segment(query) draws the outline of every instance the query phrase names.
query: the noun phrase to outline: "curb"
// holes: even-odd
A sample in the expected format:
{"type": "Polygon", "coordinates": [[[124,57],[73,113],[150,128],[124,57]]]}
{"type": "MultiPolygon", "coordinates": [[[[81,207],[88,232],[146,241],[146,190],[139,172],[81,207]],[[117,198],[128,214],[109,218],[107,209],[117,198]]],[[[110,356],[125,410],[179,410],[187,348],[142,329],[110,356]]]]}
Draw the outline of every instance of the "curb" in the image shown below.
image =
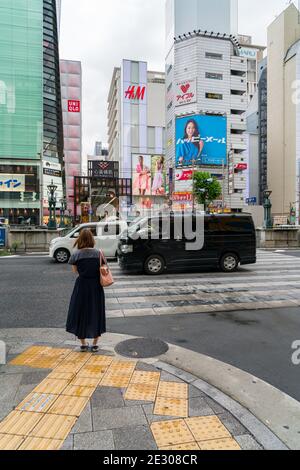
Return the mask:
{"type": "Polygon", "coordinates": [[[210,357],[172,345],[170,345],[170,349],[165,355],[161,356],[159,360],[170,365],[174,368],[184,370],[196,377],[196,383],[192,384],[202,390],[226,408],[250,430],[259,442],[264,442],[264,447],[268,449],[287,449],[300,450],[300,403],[291,397],[267,383],[248,373],[210,357]]]}

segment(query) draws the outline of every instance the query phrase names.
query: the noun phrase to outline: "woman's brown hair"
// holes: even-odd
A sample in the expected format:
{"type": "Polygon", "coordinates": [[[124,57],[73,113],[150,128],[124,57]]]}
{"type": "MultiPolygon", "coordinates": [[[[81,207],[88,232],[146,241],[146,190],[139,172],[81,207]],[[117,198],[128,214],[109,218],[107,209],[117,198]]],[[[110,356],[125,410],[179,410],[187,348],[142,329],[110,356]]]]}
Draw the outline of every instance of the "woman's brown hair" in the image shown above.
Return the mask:
{"type": "Polygon", "coordinates": [[[95,241],[94,237],[92,233],[89,229],[85,229],[81,230],[80,234],[74,245],[74,249],[76,246],[79,250],[89,248],[94,248],[95,246],[95,241]]]}

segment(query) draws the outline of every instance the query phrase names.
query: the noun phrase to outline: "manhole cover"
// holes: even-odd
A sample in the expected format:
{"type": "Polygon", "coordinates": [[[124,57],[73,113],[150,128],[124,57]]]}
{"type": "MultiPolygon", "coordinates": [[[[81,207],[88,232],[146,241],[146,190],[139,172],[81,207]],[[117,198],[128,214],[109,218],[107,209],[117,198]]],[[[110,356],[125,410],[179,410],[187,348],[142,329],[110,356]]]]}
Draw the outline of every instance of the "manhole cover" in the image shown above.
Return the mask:
{"type": "Polygon", "coordinates": [[[167,344],[157,339],[143,338],[134,339],[125,341],[120,343],[116,346],[115,351],[120,355],[130,358],[150,358],[159,356],[167,352],[169,348],[167,344]]]}

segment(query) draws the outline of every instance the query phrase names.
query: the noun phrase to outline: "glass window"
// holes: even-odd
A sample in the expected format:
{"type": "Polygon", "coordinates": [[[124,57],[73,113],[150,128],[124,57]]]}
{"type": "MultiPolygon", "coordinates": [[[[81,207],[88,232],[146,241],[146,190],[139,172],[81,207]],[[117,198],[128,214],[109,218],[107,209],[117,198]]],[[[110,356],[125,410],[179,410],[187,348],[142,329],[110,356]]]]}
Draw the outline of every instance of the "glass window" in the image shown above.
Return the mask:
{"type": "Polygon", "coordinates": [[[132,62],[131,65],[131,79],[132,83],[137,84],[139,84],[140,80],[139,77],[139,63],[137,62],[132,62]]]}
{"type": "Polygon", "coordinates": [[[151,149],[155,149],[155,127],[149,127],[147,128],[148,136],[148,148],[151,149]]]}
{"type": "Polygon", "coordinates": [[[132,104],[131,107],[131,123],[138,126],[139,124],[139,105],[135,104],[132,104]]]}
{"type": "Polygon", "coordinates": [[[206,78],[209,79],[223,80],[223,75],[219,73],[216,73],[206,72],[206,78]]]}
{"type": "Polygon", "coordinates": [[[206,93],[205,95],[207,99],[222,100],[223,100],[223,96],[222,94],[214,93],[206,93]]]}
{"type": "Polygon", "coordinates": [[[209,59],[222,60],[223,60],[223,55],[221,54],[216,53],[206,52],[205,57],[209,59]]]}

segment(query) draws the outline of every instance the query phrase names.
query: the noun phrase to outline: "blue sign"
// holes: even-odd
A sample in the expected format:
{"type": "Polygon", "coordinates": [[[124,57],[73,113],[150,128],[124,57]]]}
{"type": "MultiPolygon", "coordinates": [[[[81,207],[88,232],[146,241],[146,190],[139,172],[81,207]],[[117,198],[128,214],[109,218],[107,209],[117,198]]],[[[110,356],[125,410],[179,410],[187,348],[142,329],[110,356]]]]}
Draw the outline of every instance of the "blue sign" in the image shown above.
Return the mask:
{"type": "Polygon", "coordinates": [[[0,227],[0,248],[6,246],[6,229],[0,227]]]}
{"type": "Polygon", "coordinates": [[[215,165],[219,166],[227,164],[227,118],[223,116],[195,115],[194,116],[178,118],[176,120],[176,167],[180,168],[194,165],[198,166],[203,165],[215,165]]]}
{"type": "Polygon", "coordinates": [[[246,200],[246,204],[256,204],[257,202],[257,198],[255,197],[251,197],[253,198],[247,198],[246,200]]]}

